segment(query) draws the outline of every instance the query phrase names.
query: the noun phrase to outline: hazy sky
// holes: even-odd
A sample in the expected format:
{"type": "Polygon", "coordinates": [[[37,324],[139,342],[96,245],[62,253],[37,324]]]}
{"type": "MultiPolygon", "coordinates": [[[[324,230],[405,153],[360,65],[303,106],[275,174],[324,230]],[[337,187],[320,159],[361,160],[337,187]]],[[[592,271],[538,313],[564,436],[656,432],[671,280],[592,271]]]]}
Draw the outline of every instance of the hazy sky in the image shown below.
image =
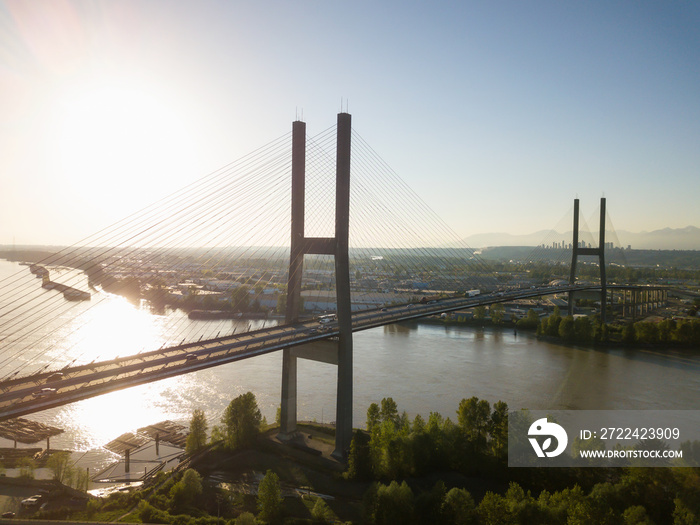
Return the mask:
{"type": "Polygon", "coordinates": [[[0,2],[0,244],[73,243],[191,181],[246,154],[289,131],[293,120],[302,113],[310,136],[333,125],[345,99],[357,133],[460,235],[488,232],[528,233],[557,226],[578,195],[586,219],[604,195],[615,229],[635,231],[700,224],[700,3],[688,1],[491,2],[335,1],[217,1],[135,0],[103,1],[21,0],[0,2]]]}

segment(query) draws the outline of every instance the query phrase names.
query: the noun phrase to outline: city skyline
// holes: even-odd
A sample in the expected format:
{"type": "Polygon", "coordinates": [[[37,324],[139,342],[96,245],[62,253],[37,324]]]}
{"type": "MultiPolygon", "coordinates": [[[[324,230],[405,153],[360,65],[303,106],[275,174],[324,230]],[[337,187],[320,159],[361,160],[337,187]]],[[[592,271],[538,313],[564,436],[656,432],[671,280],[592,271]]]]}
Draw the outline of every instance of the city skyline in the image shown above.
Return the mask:
{"type": "Polygon", "coordinates": [[[295,119],[306,120],[310,137],[335,124],[335,113],[346,110],[353,115],[353,128],[461,238],[494,231],[520,235],[557,227],[577,196],[587,218],[605,195],[614,228],[636,232],[700,225],[697,185],[700,129],[700,40],[695,29],[700,18],[698,5],[643,2],[564,4],[549,2],[491,4],[356,3],[271,2],[263,5],[222,2],[4,2],[0,2],[2,29],[0,138],[5,152],[0,163],[0,244],[72,244],[286,133],[295,119]]]}

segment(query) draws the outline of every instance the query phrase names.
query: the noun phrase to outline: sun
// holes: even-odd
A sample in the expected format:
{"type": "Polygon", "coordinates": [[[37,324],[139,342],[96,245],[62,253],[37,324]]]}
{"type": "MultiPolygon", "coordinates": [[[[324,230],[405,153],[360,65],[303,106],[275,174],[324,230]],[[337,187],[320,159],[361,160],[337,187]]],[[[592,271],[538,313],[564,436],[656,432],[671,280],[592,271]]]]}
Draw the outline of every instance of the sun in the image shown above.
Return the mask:
{"type": "MultiPolygon", "coordinates": [[[[154,195],[163,195],[175,175],[185,167],[194,165],[196,146],[195,133],[188,121],[186,108],[165,88],[141,79],[121,79],[116,77],[70,83],[62,87],[54,99],[51,134],[53,178],[61,183],[59,189],[78,202],[93,202],[98,199],[102,211],[111,207],[122,210],[127,203],[151,203],[154,195]]],[[[120,211],[114,211],[117,217],[123,216],[120,211]]]]}

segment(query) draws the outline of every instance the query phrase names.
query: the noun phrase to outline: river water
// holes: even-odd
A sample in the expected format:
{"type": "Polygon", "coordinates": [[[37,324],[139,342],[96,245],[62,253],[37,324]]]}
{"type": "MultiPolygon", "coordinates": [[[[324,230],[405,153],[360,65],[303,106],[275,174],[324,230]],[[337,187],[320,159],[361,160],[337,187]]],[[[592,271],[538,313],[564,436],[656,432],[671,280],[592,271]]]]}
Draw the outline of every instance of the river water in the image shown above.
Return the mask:
{"type": "MultiPolygon", "coordinates": [[[[565,346],[537,340],[532,334],[496,329],[411,323],[368,330],[354,335],[354,425],[364,426],[367,405],[390,395],[410,417],[435,411],[456,421],[456,409],[461,399],[473,396],[493,402],[503,400],[512,408],[549,409],[700,409],[700,354],[655,351],[641,348],[603,350],[565,346]]],[[[28,416],[32,419],[65,429],[64,433],[51,439],[51,447],[74,450],[79,465],[100,468],[116,458],[100,447],[121,434],[168,419],[187,424],[194,408],[204,409],[210,426],[217,424],[230,399],[252,390],[267,421],[273,421],[280,401],[281,353],[274,353],[114,393],[28,416]]],[[[91,309],[72,334],[79,342],[69,347],[56,347],[44,337],[35,346],[0,367],[0,378],[12,370],[18,360],[66,365],[74,358],[81,362],[99,347],[99,359],[125,354],[125,348],[157,348],[164,343],[179,342],[179,335],[189,328],[202,329],[201,323],[210,323],[212,336],[222,329],[222,322],[190,321],[181,311],[169,311],[159,315],[151,312],[146,305],[135,306],[119,296],[105,296],[97,307],[88,302],[75,303],[61,321],[69,325],[71,313],[91,309]],[[172,333],[172,326],[180,327],[177,334],[172,333]]],[[[298,419],[329,422],[335,419],[336,368],[330,365],[300,359],[298,374],[298,419]]],[[[33,279],[27,267],[0,260],[0,280],[26,272],[28,280],[33,279]]],[[[249,321],[226,321],[225,330],[242,329],[249,321]]],[[[12,348],[2,345],[0,357],[11,355],[12,348]]],[[[37,293],[57,294],[43,289],[36,279],[37,293]]],[[[0,439],[0,447],[13,444],[0,439]]]]}

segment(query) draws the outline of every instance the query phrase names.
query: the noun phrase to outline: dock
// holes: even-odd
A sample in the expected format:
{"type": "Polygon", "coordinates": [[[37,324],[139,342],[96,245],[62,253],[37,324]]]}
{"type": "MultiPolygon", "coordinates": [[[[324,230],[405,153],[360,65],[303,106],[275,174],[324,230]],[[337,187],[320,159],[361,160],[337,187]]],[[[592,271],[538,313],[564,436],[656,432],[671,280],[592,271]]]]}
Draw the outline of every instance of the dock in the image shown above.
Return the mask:
{"type": "Polygon", "coordinates": [[[15,418],[10,420],[0,422],[0,437],[14,441],[14,448],[0,448],[0,459],[4,467],[9,468],[15,468],[19,463],[21,458],[28,457],[37,460],[37,466],[43,466],[51,453],[57,451],[50,451],[50,438],[64,432],[61,428],[54,427],[34,421],[22,418],[15,418]],[[46,439],[46,449],[36,448],[17,448],[17,443],[28,444],[33,444],[46,439]]]}
{"type": "Polygon", "coordinates": [[[32,264],[29,271],[37,277],[42,279],[42,288],[56,290],[63,293],[65,299],[71,301],[82,301],[91,299],[91,293],[60,283],[50,280],[50,271],[44,266],[37,264],[32,264]]]}
{"type": "Polygon", "coordinates": [[[144,481],[161,470],[169,470],[178,465],[183,455],[187,434],[187,428],[171,421],[164,421],[138,429],[135,433],[125,433],[104,446],[105,449],[120,455],[122,459],[112,464],[103,470],[90,477],[93,482],[123,482],[144,481]]]}

